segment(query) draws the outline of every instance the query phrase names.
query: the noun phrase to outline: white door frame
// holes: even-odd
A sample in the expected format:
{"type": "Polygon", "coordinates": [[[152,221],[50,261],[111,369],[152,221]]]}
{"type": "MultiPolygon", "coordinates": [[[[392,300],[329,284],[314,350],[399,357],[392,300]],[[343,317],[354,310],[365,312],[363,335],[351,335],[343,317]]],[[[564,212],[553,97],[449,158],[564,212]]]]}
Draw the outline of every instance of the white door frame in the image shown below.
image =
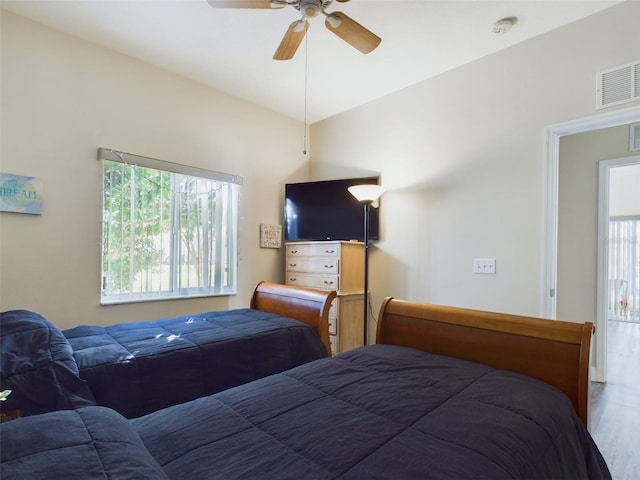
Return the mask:
{"type": "MultiPolygon", "coordinates": [[[[557,236],[558,202],[559,144],[562,136],[568,135],[633,123],[640,121],[640,106],[635,106],[545,127],[545,134],[547,143],[546,182],[546,219],[544,228],[545,260],[543,267],[543,287],[542,310],[547,318],[556,319],[556,299],[555,290],[557,283],[557,236]]],[[[595,368],[593,379],[597,381],[604,381],[606,374],[606,350],[605,335],[595,335],[595,368]]],[[[596,329],[603,329],[602,319],[596,318],[596,329]]]]}
{"type": "Polygon", "coordinates": [[[597,348],[596,357],[600,356],[594,372],[593,379],[600,382],[606,382],[607,374],[607,344],[608,296],[608,261],[609,227],[610,173],[611,168],[640,164],[640,155],[637,155],[599,161],[598,216],[598,236],[597,265],[597,307],[596,328],[600,335],[595,337],[602,343],[597,348]],[[597,354],[602,350],[601,356],[597,354]]]}

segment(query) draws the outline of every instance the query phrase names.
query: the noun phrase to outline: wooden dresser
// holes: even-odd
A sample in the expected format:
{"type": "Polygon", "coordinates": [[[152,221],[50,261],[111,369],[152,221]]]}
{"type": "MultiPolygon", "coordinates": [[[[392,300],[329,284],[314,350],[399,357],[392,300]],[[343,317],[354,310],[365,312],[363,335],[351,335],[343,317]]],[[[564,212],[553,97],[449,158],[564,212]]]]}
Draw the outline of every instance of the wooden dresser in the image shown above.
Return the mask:
{"type": "Polygon", "coordinates": [[[363,345],[363,328],[364,244],[360,242],[342,241],[326,241],[322,242],[296,242],[286,243],[286,284],[338,291],[337,296],[332,304],[329,319],[329,329],[332,353],[342,352],[363,345]]]}

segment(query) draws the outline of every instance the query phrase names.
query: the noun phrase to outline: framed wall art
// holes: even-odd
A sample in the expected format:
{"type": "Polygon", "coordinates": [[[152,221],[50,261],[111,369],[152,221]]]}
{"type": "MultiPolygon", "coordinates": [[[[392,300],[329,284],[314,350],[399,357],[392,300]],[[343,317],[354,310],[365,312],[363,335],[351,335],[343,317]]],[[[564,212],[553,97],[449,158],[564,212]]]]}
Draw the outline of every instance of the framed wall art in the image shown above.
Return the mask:
{"type": "Polygon", "coordinates": [[[38,215],[42,214],[42,184],[40,180],[34,177],[5,173],[0,173],[0,211],[38,215]]]}

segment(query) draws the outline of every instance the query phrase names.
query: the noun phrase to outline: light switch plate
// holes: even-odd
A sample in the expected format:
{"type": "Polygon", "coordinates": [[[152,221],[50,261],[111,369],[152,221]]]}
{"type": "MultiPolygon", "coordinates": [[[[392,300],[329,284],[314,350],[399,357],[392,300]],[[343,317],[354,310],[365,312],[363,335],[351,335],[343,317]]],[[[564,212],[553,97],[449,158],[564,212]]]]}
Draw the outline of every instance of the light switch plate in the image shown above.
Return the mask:
{"type": "Polygon", "coordinates": [[[477,258],[473,260],[473,273],[478,274],[496,274],[495,258],[485,258],[481,259],[477,258]]]}

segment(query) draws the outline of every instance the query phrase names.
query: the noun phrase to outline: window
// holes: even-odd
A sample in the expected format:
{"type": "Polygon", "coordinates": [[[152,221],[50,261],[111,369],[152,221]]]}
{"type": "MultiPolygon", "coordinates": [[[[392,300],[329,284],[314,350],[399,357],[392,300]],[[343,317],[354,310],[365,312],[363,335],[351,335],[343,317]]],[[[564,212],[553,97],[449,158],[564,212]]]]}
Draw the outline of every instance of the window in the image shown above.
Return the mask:
{"type": "Polygon", "coordinates": [[[99,149],[98,156],[104,163],[103,188],[102,285],[101,302],[103,304],[236,293],[236,262],[238,188],[241,180],[237,177],[188,167],[106,149],[99,149]]]}
{"type": "Polygon", "coordinates": [[[609,217],[608,263],[609,283],[608,320],[640,322],[640,217],[631,214],[631,216],[609,217]]]}

